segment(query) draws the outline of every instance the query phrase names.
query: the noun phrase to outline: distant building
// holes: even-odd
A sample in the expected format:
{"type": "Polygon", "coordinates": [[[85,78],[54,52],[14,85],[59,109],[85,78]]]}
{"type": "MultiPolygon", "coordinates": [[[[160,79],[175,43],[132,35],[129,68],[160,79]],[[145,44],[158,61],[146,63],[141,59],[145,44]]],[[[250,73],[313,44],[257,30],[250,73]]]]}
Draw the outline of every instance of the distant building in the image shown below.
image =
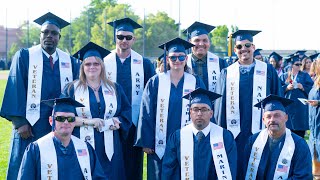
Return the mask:
{"type": "MultiPolygon", "coordinates": [[[[11,46],[13,43],[17,43],[19,40],[19,36],[22,32],[20,28],[8,28],[8,45],[7,47],[9,52],[11,46]]],[[[0,60],[5,60],[6,56],[6,29],[5,27],[0,25],[0,60]]]]}

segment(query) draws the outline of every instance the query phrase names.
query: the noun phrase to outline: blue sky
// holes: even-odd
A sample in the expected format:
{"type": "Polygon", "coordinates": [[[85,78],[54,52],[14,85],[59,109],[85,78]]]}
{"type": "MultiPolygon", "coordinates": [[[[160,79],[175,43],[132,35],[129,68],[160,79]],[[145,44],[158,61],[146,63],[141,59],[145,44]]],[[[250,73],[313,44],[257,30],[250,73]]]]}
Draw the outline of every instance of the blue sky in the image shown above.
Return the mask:
{"type": "MultiPolygon", "coordinates": [[[[284,49],[289,50],[305,49],[320,50],[319,42],[320,38],[317,34],[320,25],[317,21],[319,16],[317,12],[319,8],[319,4],[318,0],[118,0],[118,3],[126,3],[131,4],[132,8],[138,15],[143,16],[143,12],[156,14],[157,11],[166,11],[177,23],[179,20],[179,1],[180,3],[180,20],[182,28],[186,28],[195,21],[199,21],[216,26],[221,25],[228,25],[226,26],[236,25],[241,29],[261,30],[262,32],[254,37],[254,43],[256,47],[268,50],[284,49]]],[[[6,8],[8,13],[8,26],[13,27],[20,23],[29,16],[30,19],[34,19],[50,10],[52,12],[67,20],[71,17],[75,17],[79,15],[84,6],[88,4],[90,0],[4,0],[0,0],[1,5],[0,10],[0,25],[5,25],[5,14],[6,8]],[[15,6],[19,3],[19,7],[15,6]]]]}

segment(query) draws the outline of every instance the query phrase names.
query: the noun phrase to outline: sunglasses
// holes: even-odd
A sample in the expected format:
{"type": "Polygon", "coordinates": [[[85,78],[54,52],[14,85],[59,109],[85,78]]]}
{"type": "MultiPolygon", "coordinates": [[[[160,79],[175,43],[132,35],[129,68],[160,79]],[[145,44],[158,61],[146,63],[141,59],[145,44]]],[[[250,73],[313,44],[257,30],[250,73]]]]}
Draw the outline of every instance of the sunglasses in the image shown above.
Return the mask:
{"type": "Polygon", "coordinates": [[[240,50],[241,50],[243,46],[247,48],[250,48],[252,45],[252,43],[246,43],[242,45],[242,44],[235,45],[236,48],[240,50]]]}
{"type": "Polygon", "coordinates": [[[75,117],[71,117],[59,116],[55,116],[55,120],[59,122],[65,122],[66,119],[69,123],[71,122],[75,122],[76,118],[75,120],[75,117]]]}
{"type": "Polygon", "coordinates": [[[58,31],[53,31],[45,30],[40,32],[45,36],[48,36],[49,34],[53,34],[51,35],[56,36],[60,34],[58,31]]]}
{"type": "Polygon", "coordinates": [[[93,65],[95,67],[99,66],[101,64],[97,62],[90,63],[92,62],[89,63],[84,63],[84,66],[89,67],[91,67],[93,65]]]}
{"type": "Polygon", "coordinates": [[[303,64],[300,63],[298,63],[293,65],[297,66],[301,66],[303,64]]]}
{"type": "Polygon", "coordinates": [[[172,61],[176,61],[178,59],[180,61],[184,61],[186,57],[185,55],[182,55],[178,56],[169,56],[169,59],[172,61]]]}
{"type": "Polygon", "coordinates": [[[120,40],[124,40],[125,37],[127,41],[128,40],[132,40],[133,38],[133,36],[131,35],[126,35],[128,36],[122,35],[116,35],[117,39],[120,40]]]}

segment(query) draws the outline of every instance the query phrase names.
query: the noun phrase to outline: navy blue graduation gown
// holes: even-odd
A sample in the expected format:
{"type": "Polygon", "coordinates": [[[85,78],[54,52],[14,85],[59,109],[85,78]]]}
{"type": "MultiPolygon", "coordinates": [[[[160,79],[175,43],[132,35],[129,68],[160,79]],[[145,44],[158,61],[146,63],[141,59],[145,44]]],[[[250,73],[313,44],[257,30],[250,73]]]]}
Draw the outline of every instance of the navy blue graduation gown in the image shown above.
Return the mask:
{"type": "MultiPolygon", "coordinates": [[[[216,173],[215,167],[212,155],[210,143],[210,132],[200,143],[195,139],[197,139],[193,134],[194,151],[193,155],[194,163],[194,180],[214,180],[218,179],[216,173]]],[[[167,143],[162,165],[162,169],[161,180],[176,180],[181,179],[181,161],[180,137],[180,130],[178,130],[171,135],[167,143]]],[[[224,128],[223,133],[224,143],[232,177],[232,179],[236,179],[237,165],[237,148],[232,134],[224,128]]]]}
{"type": "MultiPolygon", "coordinates": [[[[237,149],[239,155],[238,162],[238,173],[241,169],[242,156],[240,156],[243,152],[246,143],[248,139],[252,134],[251,132],[252,124],[252,109],[253,105],[252,102],[253,86],[254,68],[251,68],[250,73],[240,74],[239,95],[240,121],[240,134],[236,137],[237,149]]],[[[221,71],[220,80],[217,85],[216,92],[217,93],[222,95],[222,97],[216,100],[214,110],[215,108],[214,116],[217,122],[217,124],[224,128],[227,128],[226,117],[226,78],[228,73],[226,68],[221,71]]],[[[273,94],[277,95],[282,96],[281,84],[277,74],[275,70],[271,64],[267,64],[267,86],[266,95],[273,94]]]]}
{"type": "Polygon", "coordinates": [[[286,108],[289,118],[286,124],[287,128],[293,130],[308,130],[309,128],[309,123],[308,125],[309,119],[308,110],[308,106],[301,103],[297,98],[301,98],[308,99],[308,95],[313,85],[313,81],[308,73],[303,72],[299,71],[297,75],[296,81],[302,84],[304,91],[303,91],[299,89],[295,89],[287,91],[285,91],[289,83],[286,80],[288,76],[288,72],[280,76],[281,81],[284,94],[284,97],[292,100],[295,102],[286,107],[286,108]]]}
{"type": "MultiPolygon", "coordinates": [[[[310,105],[309,106],[309,125],[310,129],[309,142],[309,147],[311,151],[311,155],[314,155],[312,154],[317,153],[318,157],[318,161],[320,161],[320,118],[320,104],[319,102],[318,106],[314,107],[310,105]]],[[[310,90],[309,95],[309,100],[320,100],[320,91],[314,87],[310,90]]]]}
{"type": "MultiPolygon", "coordinates": [[[[311,155],[307,144],[305,140],[293,133],[291,134],[295,144],[295,148],[294,153],[292,158],[289,172],[288,179],[292,179],[299,180],[297,179],[306,180],[312,180],[312,164],[311,155]]],[[[277,144],[271,153],[268,142],[266,144],[263,150],[257,173],[256,180],[266,180],[273,179],[274,174],[276,167],[277,162],[284,144],[285,137],[284,135],[277,144]]],[[[248,142],[245,147],[245,150],[243,155],[244,159],[242,163],[245,168],[244,168],[240,179],[244,179],[246,172],[251,151],[253,145],[259,133],[256,133],[249,138],[248,142]]]]}
{"type": "MultiPolygon", "coordinates": [[[[29,123],[26,119],[26,108],[28,85],[29,54],[28,49],[22,49],[14,55],[8,79],[4,95],[0,116],[12,122],[15,128],[18,128],[29,123]]],[[[21,138],[19,134],[14,130],[11,155],[9,162],[8,179],[16,179],[17,174],[19,169],[23,153],[28,144],[51,132],[51,126],[49,123],[48,118],[52,112],[52,108],[42,103],[40,105],[40,119],[31,127],[34,137],[30,137],[26,140],[21,138]]],[[[42,83],[41,100],[44,100],[56,98],[61,94],[60,76],[59,65],[59,60],[55,62],[53,71],[51,68],[50,61],[44,53],[42,53],[43,57],[43,70],[42,83]]],[[[78,79],[79,75],[79,68],[80,64],[78,60],[71,58],[72,70],[74,79],[78,79]]]]}
{"type": "MultiPolygon", "coordinates": [[[[60,141],[53,137],[54,141],[55,150],[57,155],[58,177],[59,180],[68,180],[72,179],[77,180],[84,180],[80,165],[78,161],[73,142],[71,141],[66,148],[66,152],[63,152],[60,148],[64,148],[60,141]]],[[[41,180],[41,164],[40,151],[37,142],[33,142],[26,148],[21,165],[21,180],[41,180]]],[[[92,179],[98,180],[107,179],[104,174],[96,154],[93,149],[91,145],[87,143],[89,153],[90,157],[90,161],[91,173],[92,179]]]]}
{"type": "MultiPolygon", "coordinates": [[[[203,81],[205,85],[207,88],[208,90],[208,70],[207,63],[203,64],[202,67],[202,74],[199,74],[196,62],[194,61],[196,61],[193,57],[192,55],[191,61],[192,65],[192,69],[194,73],[195,74],[199,76],[203,81]]],[[[220,58],[219,59],[220,71],[228,66],[225,60],[224,60],[220,58]]]]}
{"type": "MultiPolygon", "coordinates": [[[[123,143],[122,141],[123,147],[123,156],[124,158],[126,175],[132,179],[142,179],[143,163],[143,153],[142,149],[137,147],[133,147],[134,143],[134,140],[136,132],[136,128],[133,124],[129,131],[128,137],[123,143]]],[[[117,78],[116,82],[121,85],[131,105],[132,99],[132,90],[131,67],[131,56],[127,57],[123,64],[117,54],[116,58],[117,64],[117,78]]],[[[147,82],[155,73],[154,67],[149,59],[143,58],[144,76],[144,86],[147,82]]]]}
{"type": "MultiPolygon", "coordinates": [[[[143,94],[141,112],[142,110],[142,116],[139,118],[136,141],[135,147],[136,146],[144,148],[148,148],[155,149],[155,138],[156,122],[157,106],[157,102],[159,83],[159,79],[158,75],[154,75],[148,82],[146,86],[143,94]]],[[[177,87],[171,83],[171,88],[169,100],[168,113],[167,126],[167,130],[166,141],[172,133],[181,128],[182,102],[183,87],[184,81],[184,75],[178,83],[177,87]]],[[[148,155],[148,179],[160,179],[161,173],[161,161],[156,154],[148,155]]],[[[200,78],[196,76],[196,88],[200,87],[206,89],[204,84],[200,78]]]]}
{"type": "MultiPolygon", "coordinates": [[[[106,176],[110,179],[126,179],[124,165],[122,145],[121,142],[127,138],[128,133],[131,126],[131,107],[129,102],[126,96],[123,91],[122,87],[115,82],[115,86],[117,97],[117,108],[114,117],[118,117],[121,123],[119,130],[113,131],[114,152],[111,162],[105,153],[104,134],[105,133],[94,130],[95,146],[95,150],[106,176]]],[[[105,107],[105,102],[103,97],[102,88],[99,89],[100,108],[95,96],[94,91],[88,86],[89,93],[90,105],[90,111],[93,118],[99,118],[104,119],[105,107]]],[[[74,86],[71,86],[70,91],[68,91],[70,85],[67,85],[64,90],[64,94],[74,98],[74,86]]],[[[80,138],[80,128],[76,126],[72,134],[80,138]]]]}

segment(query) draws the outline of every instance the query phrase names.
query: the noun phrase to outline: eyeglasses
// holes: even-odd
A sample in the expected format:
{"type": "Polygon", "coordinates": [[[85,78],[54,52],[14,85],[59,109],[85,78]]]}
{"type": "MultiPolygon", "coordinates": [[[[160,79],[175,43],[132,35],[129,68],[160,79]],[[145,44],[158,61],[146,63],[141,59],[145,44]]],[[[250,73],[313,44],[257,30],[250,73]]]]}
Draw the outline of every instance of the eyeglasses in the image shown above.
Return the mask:
{"type": "Polygon", "coordinates": [[[298,63],[293,65],[297,66],[301,66],[303,64],[300,63],[298,63]]]}
{"type": "Polygon", "coordinates": [[[172,61],[176,61],[178,59],[180,61],[184,61],[186,57],[185,55],[182,55],[178,56],[169,56],[169,59],[172,61]]]}
{"type": "Polygon", "coordinates": [[[45,30],[40,32],[45,36],[48,36],[49,34],[53,34],[51,35],[56,36],[60,34],[58,31],[55,31],[45,30]]]}
{"type": "Polygon", "coordinates": [[[128,36],[122,35],[116,35],[117,39],[121,40],[125,40],[123,39],[126,38],[126,40],[132,40],[133,38],[133,36],[131,35],[126,35],[128,36]]]}
{"type": "Polygon", "coordinates": [[[84,63],[84,66],[88,67],[92,67],[90,66],[94,65],[92,66],[96,67],[100,65],[100,63],[96,62],[90,63],[92,62],[87,62],[89,63],[84,63]]]}
{"type": "Polygon", "coordinates": [[[211,111],[211,109],[205,108],[201,108],[193,107],[195,108],[191,108],[191,111],[195,113],[199,113],[199,110],[202,114],[203,113],[210,111],[211,111]]]}
{"type": "Polygon", "coordinates": [[[240,50],[241,50],[243,46],[247,48],[250,48],[252,45],[252,43],[244,43],[246,44],[241,44],[235,45],[236,48],[240,50]]]}
{"type": "Polygon", "coordinates": [[[59,116],[55,116],[55,120],[59,122],[65,122],[66,119],[69,123],[71,122],[75,122],[75,117],[71,117],[59,116]]]}

